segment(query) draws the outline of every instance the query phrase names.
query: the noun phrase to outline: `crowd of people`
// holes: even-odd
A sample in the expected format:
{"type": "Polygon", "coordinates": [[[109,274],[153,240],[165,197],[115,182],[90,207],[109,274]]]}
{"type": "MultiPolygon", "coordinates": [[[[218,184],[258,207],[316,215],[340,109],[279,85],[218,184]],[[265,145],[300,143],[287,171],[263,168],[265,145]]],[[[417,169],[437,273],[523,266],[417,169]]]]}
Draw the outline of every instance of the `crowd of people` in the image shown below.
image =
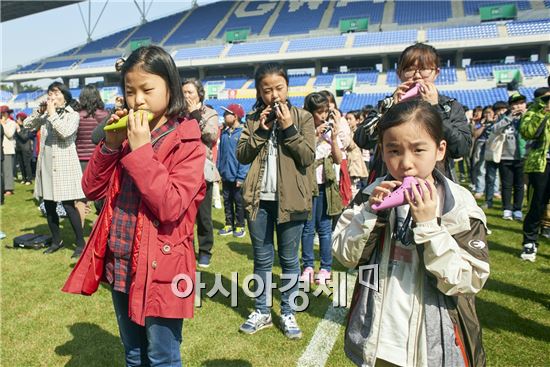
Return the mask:
{"type": "MultiPolygon", "coordinates": [[[[74,232],[76,247],[72,256],[79,259],[63,288],[64,292],[91,295],[102,281],[109,284],[128,366],[161,363],[181,364],[182,320],[193,316],[193,297],[178,298],[170,287],[174,276],[182,273],[195,280],[195,266],[208,268],[216,251],[212,209],[222,191],[225,221],[217,235],[243,238],[248,230],[253,250],[254,274],[266,284],[271,280],[276,242],[282,274],[281,329],[290,340],[303,337],[291,299],[301,281],[326,285],[332,278],[333,255],[346,267],[380,264],[380,296],[358,283],[349,313],[345,347],[346,355],[357,365],[425,365],[428,360],[439,365],[485,365],[485,359],[473,296],[481,290],[489,275],[486,217],[475,199],[482,200],[483,210],[495,207],[494,197],[502,197],[502,218],[524,222],[521,259],[535,262],[539,235],[549,236],[550,154],[550,86],[537,89],[529,106],[526,97],[515,91],[508,100],[470,109],[436,90],[440,61],[436,48],[419,42],[403,50],[398,62],[399,87],[376,105],[342,114],[330,90],[307,94],[303,106],[293,106],[288,98],[289,78],[281,64],[265,63],[255,71],[256,102],[248,114],[239,104],[227,103],[220,127],[218,113],[205,102],[205,90],[198,79],[181,80],[171,56],[158,46],[143,47],[117,62],[123,93],[113,110],[107,110],[96,87],[85,86],[77,102],[63,83],[55,82],[49,86],[46,100],[28,116],[20,112],[13,122],[9,106],[0,106],[2,142],[2,195],[13,195],[17,165],[24,185],[34,184],[34,196],[43,202],[53,244],[44,253],[51,254],[63,247],[56,204],[61,202],[74,232]],[[83,225],[93,200],[98,216],[86,245],[84,241],[83,225]],[[401,204],[390,209],[373,209],[391,196],[401,204]],[[105,129],[127,115],[127,128],[105,129]],[[315,242],[319,244],[320,268],[315,270],[315,242]],[[446,334],[424,332],[439,327],[446,334]],[[446,346],[446,339],[461,341],[446,346]],[[404,186],[413,177],[416,184],[404,186]]],[[[256,296],[254,309],[238,329],[251,335],[273,324],[266,290],[256,296]]],[[[190,286],[180,282],[177,286],[182,293],[190,286]]],[[[368,270],[363,276],[368,280],[375,275],[368,270]]]]}

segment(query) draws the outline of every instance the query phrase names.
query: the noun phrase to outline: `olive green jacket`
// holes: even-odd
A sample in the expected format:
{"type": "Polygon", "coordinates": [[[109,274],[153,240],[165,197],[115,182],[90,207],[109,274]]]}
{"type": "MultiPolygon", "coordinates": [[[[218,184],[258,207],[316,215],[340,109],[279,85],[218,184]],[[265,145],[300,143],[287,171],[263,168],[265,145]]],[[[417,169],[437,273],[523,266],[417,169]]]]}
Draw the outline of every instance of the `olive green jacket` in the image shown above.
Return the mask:
{"type": "MultiPolygon", "coordinates": [[[[284,130],[277,130],[278,167],[277,172],[278,223],[283,223],[295,220],[306,220],[311,210],[312,202],[312,186],[308,175],[315,158],[315,130],[312,115],[305,110],[292,106],[290,111],[294,125],[284,130]]],[[[267,155],[268,142],[271,131],[263,130],[260,126],[259,119],[260,111],[256,111],[247,115],[247,121],[237,146],[237,160],[243,164],[250,164],[250,168],[242,187],[245,209],[250,220],[255,220],[260,202],[260,193],[267,155]]]]}

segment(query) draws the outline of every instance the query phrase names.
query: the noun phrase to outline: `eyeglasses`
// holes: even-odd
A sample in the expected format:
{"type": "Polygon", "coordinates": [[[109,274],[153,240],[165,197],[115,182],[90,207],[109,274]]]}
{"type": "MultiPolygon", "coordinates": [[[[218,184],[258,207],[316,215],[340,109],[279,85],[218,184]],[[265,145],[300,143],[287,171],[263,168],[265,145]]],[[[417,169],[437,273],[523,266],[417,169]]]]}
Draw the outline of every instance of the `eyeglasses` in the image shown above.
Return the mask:
{"type": "Polygon", "coordinates": [[[421,77],[426,78],[430,76],[434,70],[437,70],[434,68],[428,68],[426,69],[407,69],[403,71],[403,74],[405,78],[410,78],[414,76],[417,72],[419,73],[421,77]]]}

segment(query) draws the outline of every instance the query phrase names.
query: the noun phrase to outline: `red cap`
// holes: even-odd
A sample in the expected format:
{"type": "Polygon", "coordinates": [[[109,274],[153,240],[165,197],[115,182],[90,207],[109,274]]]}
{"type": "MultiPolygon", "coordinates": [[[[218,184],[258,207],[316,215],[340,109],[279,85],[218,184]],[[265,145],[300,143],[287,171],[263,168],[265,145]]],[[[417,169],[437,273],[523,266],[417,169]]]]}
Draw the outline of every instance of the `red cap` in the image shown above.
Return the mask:
{"type": "Polygon", "coordinates": [[[18,114],[17,112],[16,119],[22,118],[21,119],[21,120],[25,120],[27,118],[27,114],[24,112],[19,112],[18,114]]]}
{"type": "Polygon", "coordinates": [[[14,111],[11,109],[6,105],[2,105],[1,107],[0,105],[0,113],[5,113],[3,112],[11,113],[14,111]]]}
{"type": "Polygon", "coordinates": [[[227,108],[222,106],[221,108],[230,113],[234,115],[239,119],[242,119],[244,116],[244,111],[243,107],[239,104],[231,104],[227,106],[227,108]]]}

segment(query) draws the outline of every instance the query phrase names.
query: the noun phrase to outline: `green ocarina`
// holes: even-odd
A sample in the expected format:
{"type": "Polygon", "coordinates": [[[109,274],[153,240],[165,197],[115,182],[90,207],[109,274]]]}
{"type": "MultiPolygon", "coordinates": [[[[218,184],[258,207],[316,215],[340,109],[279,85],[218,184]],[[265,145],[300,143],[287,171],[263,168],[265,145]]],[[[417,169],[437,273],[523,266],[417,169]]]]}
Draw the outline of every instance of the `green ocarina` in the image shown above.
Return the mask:
{"type": "MultiPolygon", "coordinates": [[[[104,127],[104,131],[113,131],[111,130],[126,128],[128,121],[128,115],[122,117],[115,123],[109,124],[104,127]]],[[[153,119],[154,115],[150,112],[148,112],[148,119],[149,123],[153,119]]],[[[137,114],[141,112],[139,111],[135,111],[134,113],[134,117],[137,117],[137,114]]]]}

